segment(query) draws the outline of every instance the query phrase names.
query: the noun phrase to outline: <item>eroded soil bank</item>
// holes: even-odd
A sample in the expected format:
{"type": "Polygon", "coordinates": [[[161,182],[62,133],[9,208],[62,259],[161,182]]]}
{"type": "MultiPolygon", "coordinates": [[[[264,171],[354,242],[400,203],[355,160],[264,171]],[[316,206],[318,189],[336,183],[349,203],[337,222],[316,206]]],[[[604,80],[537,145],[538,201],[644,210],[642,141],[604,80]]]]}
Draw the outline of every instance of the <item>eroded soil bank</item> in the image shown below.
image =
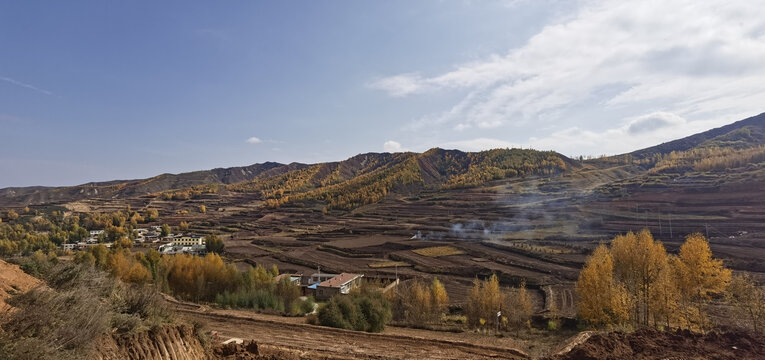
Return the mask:
{"type": "Polygon", "coordinates": [[[549,358],[553,360],[612,359],[628,359],[632,360],[651,359],[728,359],[732,360],[759,359],[765,358],[765,336],[738,330],[716,330],[703,335],[686,331],[663,332],[655,330],[645,329],[630,333],[615,332],[593,335],[583,343],[575,346],[570,352],[549,358]]]}

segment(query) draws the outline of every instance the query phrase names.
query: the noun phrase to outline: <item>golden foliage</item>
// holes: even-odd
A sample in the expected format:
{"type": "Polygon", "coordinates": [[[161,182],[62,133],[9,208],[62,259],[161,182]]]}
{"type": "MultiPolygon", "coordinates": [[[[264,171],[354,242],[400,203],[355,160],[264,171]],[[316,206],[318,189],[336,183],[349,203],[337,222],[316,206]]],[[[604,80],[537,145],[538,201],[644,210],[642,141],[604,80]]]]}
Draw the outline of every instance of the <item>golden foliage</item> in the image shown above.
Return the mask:
{"type": "Polygon", "coordinates": [[[674,151],[665,155],[658,155],[659,158],[650,172],[654,173],[671,170],[685,170],[706,171],[722,170],[736,168],[758,163],[765,161],[765,146],[757,146],[743,149],[712,147],[706,147],[696,148],[685,151],[674,151]]]}
{"type": "Polygon", "coordinates": [[[338,209],[348,210],[380,201],[395,189],[412,184],[424,184],[423,171],[444,179],[437,185],[450,188],[476,186],[494,179],[535,174],[552,174],[565,170],[566,166],[562,158],[553,152],[540,152],[531,150],[501,149],[456,155],[452,152],[434,149],[424,154],[407,153],[385,154],[373,156],[361,155],[343,162],[314,165],[271,177],[265,176],[249,181],[226,186],[231,191],[259,193],[266,207],[276,207],[300,201],[318,201],[326,204],[325,210],[338,209]]]}
{"type": "Polygon", "coordinates": [[[711,250],[705,237],[700,232],[687,236],[685,243],[681,246],[677,260],[672,263],[675,274],[674,278],[680,297],[679,303],[682,322],[681,327],[688,328],[703,329],[708,326],[708,321],[704,313],[703,306],[711,295],[723,293],[726,289],[731,279],[731,271],[723,267],[721,260],[713,258],[711,250]]]}
{"type": "Polygon", "coordinates": [[[663,325],[667,327],[678,326],[682,328],[703,329],[708,325],[703,307],[712,295],[724,292],[730,280],[731,272],[722,266],[722,261],[713,258],[706,239],[700,234],[688,235],[677,257],[668,255],[662,244],[654,240],[650,232],[644,230],[636,234],[631,232],[614,238],[610,249],[601,244],[589,258],[579,277],[576,288],[578,296],[579,316],[593,326],[618,325],[629,321],[634,327],[655,326],[663,325]]]}
{"type": "Polygon", "coordinates": [[[508,299],[506,294],[501,291],[498,277],[493,273],[489,278],[483,281],[474,280],[474,284],[470,292],[466,309],[466,315],[468,324],[475,327],[482,326],[487,324],[491,327],[495,327],[500,319],[497,318],[497,312],[507,312],[506,304],[508,299]]]}
{"type": "Polygon", "coordinates": [[[661,273],[668,268],[668,260],[666,250],[662,244],[654,240],[652,234],[647,230],[643,230],[636,234],[631,232],[624,235],[615,236],[611,244],[611,252],[614,264],[614,277],[617,282],[625,286],[627,291],[632,309],[630,316],[633,323],[637,325],[647,326],[650,320],[652,300],[655,290],[654,285],[661,273]]]}
{"type": "Polygon", "coordinates": [[[522,327],[529,327],[532,313],[533,310],[531,298],[526,288],[526,282],[522,281],[518,290],[515,294],[509,296],[508,301],[507,313],[503,320],[507,320],[508,324],[502,324],[505,325],[510,325],[518,329],[522,327]]]}
{"type": "Polygon", "coordinates": [[[453,165],[449,168],[456,173],[450,177],[443,186],[447,188],[454,188],[471,187],[483,184],[489,181],[512,177],[539,174],[550,175],[565,170],[566,166],[564,161],[554,151],[542,152],[533,150],[511,149],[494,149],[475,153],[467,153],[467,164],[459,164],[446,158],[453,165]],[[466,166],[466,171],[458,171],[458,165],[466,166]]]}
{"type": "Polygon", "coordinates": [[[437,322],[441,319],[444,314],[449,303],[449,298],[446,290],[441,282],[435,277],[430,285],[419,279],[410,281],[408,284],[400,286],[393,301],[394,306],[394,316],[399,320],[403,320],[410,324],[420,325],[437,322]]]}
{"type": "Polygon", "coordinates": [[[220,184],[208,184],[198,185],[182,189],[170,190],[163,192],[159,195],[161,199],[166,200],[187,200],[200,197],[205,194],[216,194],[219,190],[220,184]]]}
{"type": "Polygon", "coordinates": [[[594,326],[599,326],[624,323],[628,318],[628,297],[625,287],[614,280],[614,261],[606,245],[599,245],[588,259],[580,274],[575,288],[578,295],[578,303],[579,317],[594,326]]]}

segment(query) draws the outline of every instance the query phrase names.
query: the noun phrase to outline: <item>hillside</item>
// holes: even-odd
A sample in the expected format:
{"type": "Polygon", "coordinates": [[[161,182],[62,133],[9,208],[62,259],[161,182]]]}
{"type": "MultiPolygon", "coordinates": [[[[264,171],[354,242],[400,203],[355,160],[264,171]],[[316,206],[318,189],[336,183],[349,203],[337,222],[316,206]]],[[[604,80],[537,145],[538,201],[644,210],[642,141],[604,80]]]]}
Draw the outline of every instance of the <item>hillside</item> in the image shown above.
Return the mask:
{"type": "Polygon", "coordinates": [[[149,194],[161,195],[168,200],[184,200],[207,193],[216,193],[221,190],[245,193],[257,193],[271,205],[278,206],[291,200],[331,200],[329,206],[341,208],[350,208],[377,201],[391,190],[403,185],[456,187],[473,186],[495,179],[535,174],[551,174],[565,170],[568,159],[556,153],[514,149],[510,150],[494,150],[472,153],[455,150],[432,149],[424,153],[373,153],[361,154],[343,161],[308,165],[296,163],[286,165],[275,163],[254,164],[250,166],[192,172],[175,175],[163,174],[149,179],[92,183],[69,187],[33,187],[0,189],[0,204],[7,206],[22,206],[40,204],[58,204],[87,199],[116,199],[138,197],[149,194]]]}
{"type": "Polygon", "coordinates": [[[241,167],[221,168],[177,174],[163,174],[148,179],[128,180],[118,180],[103,182],[93,182],[75,186],[59,187],[44,187],[40,186],[28,187],[14,187],[0,189],[0,204],[7,206],[17,206],[52,203],[59,203],[92,198],[123,198],[187,187],[209,184],[230,184],[253,179],[259,176],[269,176],[304,167],[305,165],[297,163],[287,165],[272,162],[241,167]]]}
{"type": "Polygon", "coordinates": [[[697,147],[706,147],[710,146],[731,147],[739,149],[759,145],[765,144],[765,113],[764,113],[717,128],[651,147],[635,151],[629,154],[636,158],[646,158],[658,154],[668,154],[674,151],[685,151],[697,147]]]}
{"type": "Polygon", "coordinates": [[[0,259],[0,313],[5,313],[9,307],[4,300],[13,295],[25,292],[39,285],[41,281],[25,273],[20,269],[18,265],[10,264],[0,259]]]}
{"type": "MultiPolygon", "coordinates": [[[[324,200],[331,207],[348,209],[379,200],[391,190],[407,187],[411,189],[475,187],[492,180],[529,175],[546,175],[581,167],[576,163],[559,154],[529,150],[493,150],[474,153],[434,148],[424,153],[371,153],[361,154],[342,161],[314,164],[293,163],[288,165],[270,162],[241,167],[221,168],[177,174],[164,174],[146,179],[98,182],[66,187],[21,187],[0,189],[0,204],[7,206],[22,206],[40,204],[58,204],[87,199],[120,199],[165,193],[166,199],[187,199],[194,195],[222,191],[257,193],[273,207],[295,200],[324,200]],[[229,185],[210,190],[209,185],[229,185]]],[[[644,165],[655,166],[671,154],[705,149],[707,153],[693,153],[694,161],[709,154],[710,150],[727,149],[735,151],[765,144],[765,113],[725,126],[623,155],[595,160],[596,167],[598,162],[612,163],[622,161],[628,156],[644,165]]]]}

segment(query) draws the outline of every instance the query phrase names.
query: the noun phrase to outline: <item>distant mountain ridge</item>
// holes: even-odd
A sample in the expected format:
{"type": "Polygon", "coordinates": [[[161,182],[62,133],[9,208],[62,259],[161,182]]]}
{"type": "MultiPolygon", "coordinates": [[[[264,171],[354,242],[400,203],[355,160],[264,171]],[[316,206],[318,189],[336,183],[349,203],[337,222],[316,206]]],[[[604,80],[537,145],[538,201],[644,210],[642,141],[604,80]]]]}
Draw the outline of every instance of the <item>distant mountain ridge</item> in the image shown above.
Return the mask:
{"type": "MultiPolygon", "coordinates": [[[[106,181],[63,187],[17,187],[0,189],[0,206],[18,206],[49,203],[62,203],[91,198],[120,198],[135,197],[212,184],[225,184],[227,190],[261,193],[263,199],[278,202],[286,201],[284,195],[301,198],[322,199],[336,205],[358,203],[362,198],[383,196],[394,187],[409,184],[420,186],[467,187],[494,179],[532,174],[552,173],[576,167],[576,163],[558,153],[515,149],[501,149],[478,152],[467,152],[435,148],[422,153],[372,153],[360,154],[342,161],[313,164],[267,162],[240,167],[220,168],[176,174],[164,174],[146,179],[106,181]]],[[[765,113],[728,125],[630,153],[636,159],[649,158],[657,154],[667,154],[674,151],[683,151],[698,147],[728,147],[738,149],[765,144],[765,113]]]]}
{"type": "Polygon", "coordinates": [[[7,206],[18,204],[35,204],[65,202],[94,197],[111,198],[137,196],[174,189],[214,183],[230,184],[253,179],[264,174],[275,175],[304,167],[308,165],[298,163],[284,164],[273,162],[265,162],[265,163],[239,167],[220,168],[176,174],[162,174],[151,178],[131,180],[117,180],[102,182],[93,182],[74,186],[54,187],[35,186],[31,187],[12,187],[0,189],[0,203],[7,206]]]}
{"type": "Polygon", "coordinates": [[[765,144],[765,112],[758,115],[723,126],[682,138],[639,150],[629,153],[636,158],[642,158],[649,157],[655,154],[667,154],[673,151],[685,151],[699,146],[712,145],[713,140],[720,140],[718,145],[739,148],[765,144]]]}

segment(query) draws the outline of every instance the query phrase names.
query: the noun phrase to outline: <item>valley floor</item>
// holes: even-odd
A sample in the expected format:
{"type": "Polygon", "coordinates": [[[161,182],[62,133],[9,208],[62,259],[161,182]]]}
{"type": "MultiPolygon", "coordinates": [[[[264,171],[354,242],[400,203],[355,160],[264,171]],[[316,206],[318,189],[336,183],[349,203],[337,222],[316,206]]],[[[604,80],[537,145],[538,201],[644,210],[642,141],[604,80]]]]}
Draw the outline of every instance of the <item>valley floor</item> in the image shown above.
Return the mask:
{"type": "Polygon", "coordinates": [[[388,326],[382,334],[373,334],[304,324],[305,319],[301,317],[286,317],[262,314],[241,310],[217,310],[191,303],[169,300],[184,318],[207,323],[207,329],[218,333],[218,341],[234,338],[256,341],[263,351],[287,350],[299,354],[300,358],[347,359],[525,359],[555,354],[555,349],[560,348],[572,334],[563,332],[556,336],[545,335],[545,339],[524,340],[508,336],[499,337],[492,335],[467,332],[455,333],[388,326]]]}

